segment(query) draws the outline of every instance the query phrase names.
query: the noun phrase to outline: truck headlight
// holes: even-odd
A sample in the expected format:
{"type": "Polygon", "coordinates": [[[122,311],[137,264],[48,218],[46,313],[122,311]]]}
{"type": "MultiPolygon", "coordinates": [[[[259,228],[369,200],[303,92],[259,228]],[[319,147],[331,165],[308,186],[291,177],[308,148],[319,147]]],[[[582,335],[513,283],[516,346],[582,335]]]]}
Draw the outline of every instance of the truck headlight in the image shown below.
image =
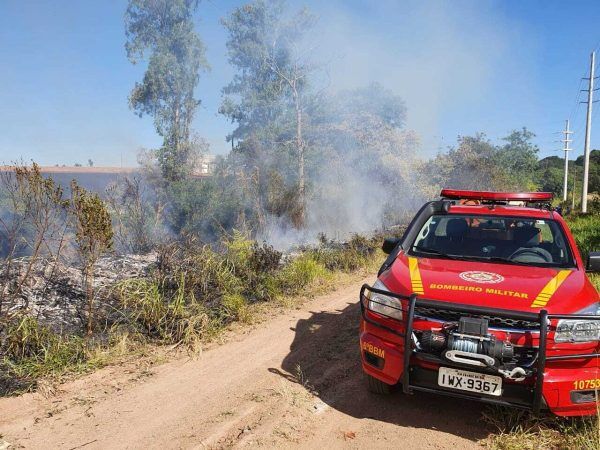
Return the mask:
{"type": "MultiPolygon", "coordinates": [[[[600,340],[600,320],[583,320],[561,319],[557,325],[554,341],[558,343],[567,342],[591,342],[600,340]]],[[[595,303],[576,313],[582,315],[599,315],[600,311],[600,303],[595,303]]]]}
{"type": "MultiPolygon", "coordinates": [[[[400,300],[394,297],[389,296],[371,291],[367,291],[366,296],[368,300],[368,309],[372,311],[393,319],[402,320],[402,306],[400,300]]],[[[390,291],[381,280],[376,280],[373,286],[373,288],[381,290],[390,291]]]]}

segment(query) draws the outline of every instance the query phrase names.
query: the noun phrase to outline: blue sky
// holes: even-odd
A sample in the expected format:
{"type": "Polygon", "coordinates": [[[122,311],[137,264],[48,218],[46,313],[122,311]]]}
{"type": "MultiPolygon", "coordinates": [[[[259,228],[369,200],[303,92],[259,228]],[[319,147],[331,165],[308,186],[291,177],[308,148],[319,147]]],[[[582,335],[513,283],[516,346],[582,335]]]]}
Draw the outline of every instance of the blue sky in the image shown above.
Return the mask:
{"type": "MultiPolygon", "coordinates": [[[[326,89],[352,88],[377,80],[407,100],[409,126],[421,135],[421,154],[429,156],[455,142],[457,136],[483,131],[495,142],[513,129],[526,126],[535,132],[543,156],[560,155],[557,131],[561,130],[567,117],[572,120],[574,157],[583,151],[585,105],[576,105],[580,79],[588,70],[590,52],[600,44],[600,1],[412,1],[309,0],[289,3],[293,9],[306,4],[319,18],[317,29],[312,35],[315,57],[325,62],[326,89]]],[[[0,163],[21,158],[47,164],[86,163],[89,157],[98,165],[133,165],[139,148],[160,145],[150,117],[139,118],[128,108],[127,97],[135,81],[142,78],[144,67],[131,65],[125,56],[123,18],[126,0],[1,0],[0,5],[0,124],[0,163]]],[[[202,75],[196,94],[203,102],[194,124],[196,130],[210,142],[213,153],[227,152],[225,136],[232,126],[217,112],[221,99],[220,89],[231,79],[232,71],[227,62],[224,30],[218,21],[242,1],[202,0],[198,11],[197,30],[205,43],[211,71],[202,75]]],[[[592,144],[600,148],[600,127],[592,136],[592,144]]]]}

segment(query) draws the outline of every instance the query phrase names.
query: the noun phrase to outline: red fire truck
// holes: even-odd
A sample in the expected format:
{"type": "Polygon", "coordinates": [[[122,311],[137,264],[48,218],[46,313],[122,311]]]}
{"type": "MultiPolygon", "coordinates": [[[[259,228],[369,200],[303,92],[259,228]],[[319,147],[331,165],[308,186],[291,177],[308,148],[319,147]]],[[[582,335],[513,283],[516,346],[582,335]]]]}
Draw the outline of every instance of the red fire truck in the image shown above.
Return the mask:
{"type": "Polygon", "coordinates": [[[561,416],[596,414],[597,391],[600,387],[600,297],[585,273],[600,271],[600,253],[592,252],[584,263],[567,225],[559,213],[551,207],[552,193],[513,193],[443,190],[440,200],[426,203],[414,218],[401,239],[386,239],[382,248],[388,255],[373,286],[363,285],[360,294],[361,311],[360,342],[362,364],[370,390],[382,394],[399,385],[405,393],[422,391],[539,411],[546,410],[561,416]]]}

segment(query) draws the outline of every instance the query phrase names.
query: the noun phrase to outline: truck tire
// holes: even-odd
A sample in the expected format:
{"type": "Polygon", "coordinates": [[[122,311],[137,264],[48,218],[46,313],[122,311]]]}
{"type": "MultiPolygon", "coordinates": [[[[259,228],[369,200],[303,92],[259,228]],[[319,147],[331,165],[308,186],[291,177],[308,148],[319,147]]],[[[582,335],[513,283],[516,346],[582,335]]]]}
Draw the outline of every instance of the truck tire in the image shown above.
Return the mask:
{"type": "Polygon", "coordinates": [[[392,386],[370,375],[365,374],[367,381],[367,387],[370,392],[380,395],[389,395],[392,391],[392,386]]]}

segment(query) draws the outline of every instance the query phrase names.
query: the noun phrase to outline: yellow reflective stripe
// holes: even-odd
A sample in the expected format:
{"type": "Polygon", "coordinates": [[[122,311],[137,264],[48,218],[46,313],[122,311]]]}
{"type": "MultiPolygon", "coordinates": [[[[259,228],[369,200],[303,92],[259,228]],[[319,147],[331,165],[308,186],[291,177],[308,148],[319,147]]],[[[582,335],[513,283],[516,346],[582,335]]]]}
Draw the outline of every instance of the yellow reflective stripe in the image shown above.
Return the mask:
{"type": "Polygon", "coordinates": [[[411,282],[412,291],[417,294],[422,295],[424,294],[424,290],[420,272],[419,270],[417,258],[412,257],[408,257],[409,271],[411,282]]]}
{"type": "Polygon", "coordinates": [[[557,275],[550,280],[538,295],[535,299],[531,305],[532,308],[545,307],[549,301],[556,291],[560,286],[572,272],[571,270],[560,270],[557,275]]]}

